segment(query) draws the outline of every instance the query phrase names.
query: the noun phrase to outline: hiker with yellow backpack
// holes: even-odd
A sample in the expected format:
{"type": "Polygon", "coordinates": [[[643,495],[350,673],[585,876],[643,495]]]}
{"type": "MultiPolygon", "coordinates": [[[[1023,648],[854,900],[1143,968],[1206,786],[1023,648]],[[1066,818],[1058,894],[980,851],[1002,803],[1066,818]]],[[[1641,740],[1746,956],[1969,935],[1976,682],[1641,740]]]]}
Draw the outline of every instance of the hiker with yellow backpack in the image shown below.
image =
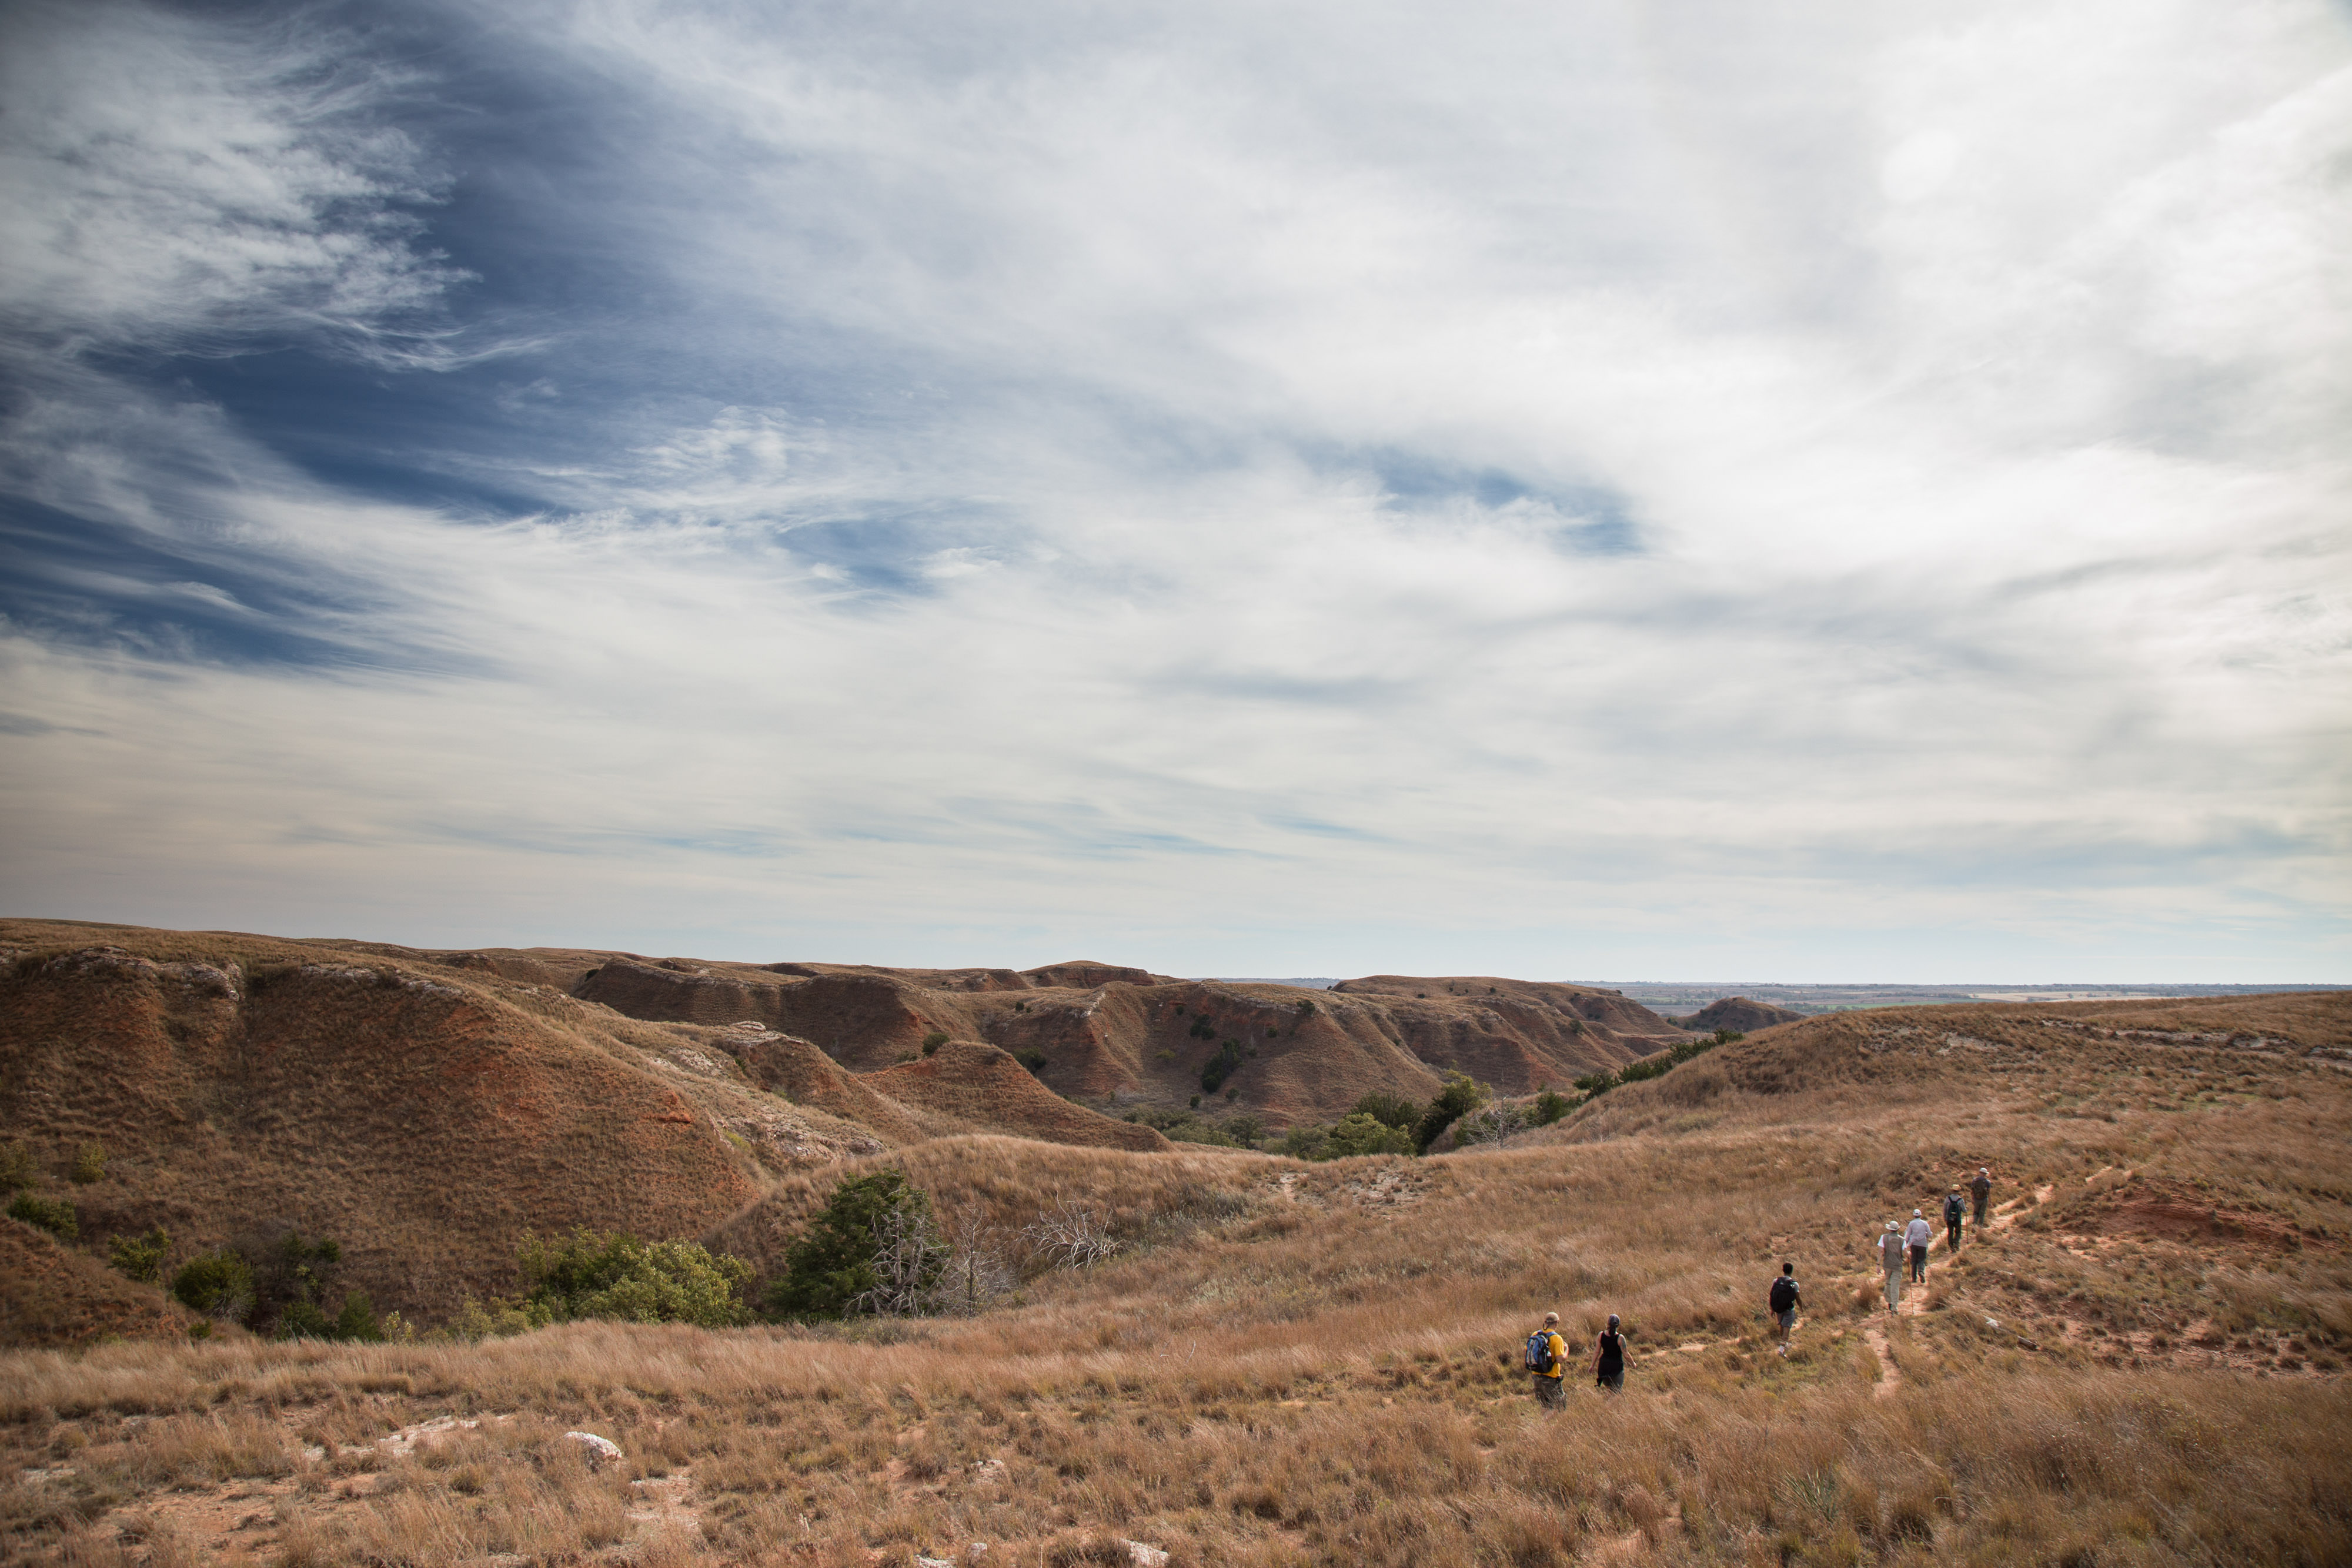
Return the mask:
{"type": "Polygon", "coordinates": [[[1538,1405],[1555,1410],[1565,1406],[1563,1378],[1567,1347],[1564,1338],[1558,1333],[1559,1316],[1555,1312],[1546,1313],[1542,1327],[1527,1339],[1523,1364],[1530,1375],[1538,1405]]]}

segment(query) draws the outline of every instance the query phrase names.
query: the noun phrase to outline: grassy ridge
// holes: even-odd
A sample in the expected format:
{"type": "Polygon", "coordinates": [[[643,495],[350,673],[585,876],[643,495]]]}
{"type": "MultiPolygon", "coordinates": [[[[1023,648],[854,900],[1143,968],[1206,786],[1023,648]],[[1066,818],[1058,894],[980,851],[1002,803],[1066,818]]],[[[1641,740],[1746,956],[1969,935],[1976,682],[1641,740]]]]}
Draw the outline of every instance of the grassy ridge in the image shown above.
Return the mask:
{"type": "MultiPolygon", "coordinates": [[[[1050,1204],[1088,1208],[1125,1244],[1108,1262],[1039,1275],[1013,1305],[972,1316],[799,1331],[568,1326],[482,1345],[118,1347],[0,1360],[0,1440],[16,1464],[73,1472],[0,1483],[0,1517],[20,1555],[121,1561],[444,1562],[509,1552],[542,1559],[865,1563],[943,1557],[1063,1563],[1118,1561],[1139,1540],[1192,1563],[2338,1563],[2351,1556],[2352,1178],[2341,1133],[2352,1098],[2336,1056],[2352,1034],[2344,997],[2166,1008],[1923,1009],[1787,1024],[1612,1094],[1504,1150],[1315,1165],[1203,1149],[1138,1154],[965,1136],[849,1162],[843,1172],[897,1163],[937,1195],[944,1218],[1008,1236],[1050,1204]],[[1870,1239],[1985,1164],[1994,1168],[2004,1224],[1943,1259],[1898,1318],[1878,1313],[1870,1239]],[[1565,1417],[1536,1410],[1516,1365],[1517,1340],[1550,1308],[1582,1348],[1606,1312],[1622,1315],[1634,1348],[1626,1393],[1607,1398],[1575,1380],[1565,1417]],[[1771,1354],[1761,1296],[1782,1258],[1796,1261],[1808,1300],[1792,1355],[1771,1354]],[[617,1440],[625,1461],[591,1472],[562,1434],[583,1427],[617,1440]],[[443,1416],[476,1419],[411,1448],[377,1439],[443,1416]],[[223,1498],[263,1522],[210,1535],[202,1507],[223,1498]]],[[[789,1178],[719,1234],[750,1253],[786,1237],[828,1192],[833,1173],[789,1178]]]]}

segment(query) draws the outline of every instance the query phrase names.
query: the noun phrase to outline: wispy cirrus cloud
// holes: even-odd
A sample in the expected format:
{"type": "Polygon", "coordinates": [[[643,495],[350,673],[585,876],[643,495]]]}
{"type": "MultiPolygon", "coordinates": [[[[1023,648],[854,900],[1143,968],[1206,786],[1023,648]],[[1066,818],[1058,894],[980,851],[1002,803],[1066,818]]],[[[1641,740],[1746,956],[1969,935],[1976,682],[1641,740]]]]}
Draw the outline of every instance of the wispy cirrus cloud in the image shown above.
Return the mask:
{"type": "Polygon", "coordinates": [[[383,113],[414,78],[390,62],[352,57],[296,15],[234,28],[155,6],[117,3],[35,4],[14,7],[0,78],[0,176],[9,195],[1,222],[0,313],[18,334],[93,350],[199,352],[246,345],[256,333],[325,333],[345,351],[395,365],[432,363],[446,350],[427,313],[464,274],[431,251],[417,208],[435,200],[438,182],[418,147],[383,113]]]}

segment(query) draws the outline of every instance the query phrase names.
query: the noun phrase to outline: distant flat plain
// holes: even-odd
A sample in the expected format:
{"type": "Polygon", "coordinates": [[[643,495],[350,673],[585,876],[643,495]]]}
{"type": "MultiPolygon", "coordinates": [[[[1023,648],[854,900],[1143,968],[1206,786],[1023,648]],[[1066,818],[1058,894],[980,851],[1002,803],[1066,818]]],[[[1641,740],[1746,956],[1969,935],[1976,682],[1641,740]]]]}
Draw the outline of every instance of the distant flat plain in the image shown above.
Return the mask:
{"type": "Polygon", "coordinates": [[[1788,984],[1759,981],[1722,982],[1625,982],[1601,980],[1584,982],[1613,988],[1630,999],[1666,1015],[1684,1014],[1725,997],[1738,996],[1810,1015],[1862,1009],[1989,1001],[2013,1002],[2109,1001],[2156,998],[2218,998],[2296,991],[2343,989],[2344,983],[2278,983],[2260,985],[2173,984],[1972,985],[1851,984],[1788,984]]]}
{"type": "MultiPolygon", "coordinates": [[[[2346,988],[2346,982],[2246,985],[2198,984],[2021,985],[1997,982],[1957,986],[1889,983],[1836,983],[1798,984],[1756,981],[1641,982],[1579,979],[1572,983],[1607,988],[1664,1015],[1684,1015],[1721,998],[1737,996],[1808,1014],[1874,1008],[1989,1001],[2013,1002],[2103,1001],[2224,997],[2346,988]]],[[[1256,983],[1328,988],[1337,982],[1334,977],[1211,977],[1234,983],[1256,983]]]]}

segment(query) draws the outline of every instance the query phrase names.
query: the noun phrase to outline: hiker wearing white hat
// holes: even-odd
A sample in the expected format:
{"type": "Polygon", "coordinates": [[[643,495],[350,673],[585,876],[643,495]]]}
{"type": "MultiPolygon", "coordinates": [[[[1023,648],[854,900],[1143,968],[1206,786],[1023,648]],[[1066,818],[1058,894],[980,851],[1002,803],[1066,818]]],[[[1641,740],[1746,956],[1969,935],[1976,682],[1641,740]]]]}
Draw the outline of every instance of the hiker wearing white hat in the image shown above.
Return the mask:
{"type": "Polygon", "coordinates": [[[1906,1248],[1903,1235],[1895,1220],[1888,1219],[1883,1233],[1875,1241],[1885,1275],[1887,1305],[1890,1312],[1899,1310],[1906,1248]]]}
{"type": "Polygon", "coordinates": [[[1931,1243],[1932,1228],[1920,1209],[1915,1208],[1914,1215],[1906,1229],[1905,1237],[1908,1250],[1911,1280],[1916,1282],[1924,1282],[1926,1276],[1927,1256],[1931,1243]]]}

